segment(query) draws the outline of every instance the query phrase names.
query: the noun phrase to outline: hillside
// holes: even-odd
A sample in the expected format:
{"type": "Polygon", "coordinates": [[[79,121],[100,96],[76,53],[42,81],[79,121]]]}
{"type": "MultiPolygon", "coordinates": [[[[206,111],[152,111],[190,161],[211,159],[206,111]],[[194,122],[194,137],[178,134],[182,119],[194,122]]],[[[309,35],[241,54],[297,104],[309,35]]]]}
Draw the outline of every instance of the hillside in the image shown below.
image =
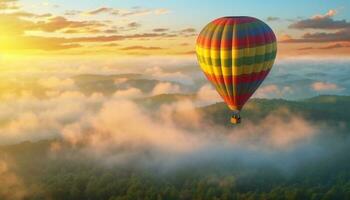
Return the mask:
{"type": "MultiPolygon", "coordinates": [[[[318,121],[334,125],[342,122],[346,124],[348,129],[350,126],[350,113],[345,111],[350,109],[350,96],[321,95],[316,97],[298,101],[293,101],[281,99],[252,99],[247,102],[241,113],[243,120],[248,120],[257,122],[273,112],[274,112],[280,109],[286,109],[291,113],[297,116],[300,116],[308,120],[317,122],[318,121]]],[[[231,112],[227,107],[225,103],[222,102],[198,108],[199,111],[210,121],[212,121],[218,124],[225,125],[229,124],[231,112]]],[[[137,102],[151,109],[159,107],[160,105],[173,103],[180,100],[195,100],[195,95],[189,94],[162,94],[137,100],[137,102]]]]}
{"type": "MultiPolygon", "coordinates": [[[[321,121],[327,123],[338,124],[336,123],[344,122],[349,129],[350,119],[350,113],[345,111],[350,109],[350,96],[333,96],[325,95],[323,96],[319,96],[299,101],[291,101],[280,99],[253,99],[248,102],[245,106],[241,114],[243,119],[247,119],[257,121],[265,117],[273,111],[283,108],[287,109],[293,114],[300,116],[308,120],[315,121],[321,121]]],[[[224,103],[219,103],[201,108],[204,114],[209,117],[217,123],[226,124],[229,122],[230,111],[229,111],[224,103]]]]}

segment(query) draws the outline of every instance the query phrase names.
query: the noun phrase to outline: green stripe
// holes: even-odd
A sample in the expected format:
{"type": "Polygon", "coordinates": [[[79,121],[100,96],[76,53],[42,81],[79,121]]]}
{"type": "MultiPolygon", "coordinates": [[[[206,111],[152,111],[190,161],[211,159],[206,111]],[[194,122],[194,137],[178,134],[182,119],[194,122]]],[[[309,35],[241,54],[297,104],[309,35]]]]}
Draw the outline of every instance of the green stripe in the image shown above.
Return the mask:
{"type": "MultiPolygon", "coordinates": [[[[234,93],[230,93],[230,96],[235,96],[233,95],[239,96],[237,95],[251,94],[255,92],[256,90],[264,80],[263,78],[263,80],[259,80],[254,82],[249,83],[245,83],[233,84],[228,85],[221,83],[218,84],[213,82],[211,83],[216,87],[229,87],[233,92],[233,88],[235,88],[234,93]]],[[[224,95],[228,96],[227,92],[225,91],[224,95]]]]}
{"type": "Polygon", "coordinates": [[[222,67],[223,66],[230,67],[228,66],[235,67],[239,67],[247,65],[258,64],[265,62],[270,61],[276,58],[276,56],[277,50],[268,53],[260,55],[246,57],[234,58],[236,59],[229,58],[223,59],[219,58],[213,59],[198,55],[199,59],[202,63],[205,63],[212,66],[222,67]],[[205,62],[210,59],[210,63],[205,62]]]}

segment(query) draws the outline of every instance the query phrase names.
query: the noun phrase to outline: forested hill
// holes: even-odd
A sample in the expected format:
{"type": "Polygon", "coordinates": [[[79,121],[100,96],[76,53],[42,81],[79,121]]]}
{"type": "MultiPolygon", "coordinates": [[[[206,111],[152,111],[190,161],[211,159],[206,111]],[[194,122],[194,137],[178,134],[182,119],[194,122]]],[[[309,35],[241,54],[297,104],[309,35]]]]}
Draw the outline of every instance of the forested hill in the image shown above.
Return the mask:
{"type": "MultiPolygon", "coordinates": [[[[298,101],[292,101],[281,99],[253,99],[248,102],[245,106],[242,112],[242,117],[251,120],[258,121],[262,119],[268,115],[272,112],[282,108],[287,109],[293,114],[301,116],[307,120],[316,121],[323,121],[329,123],[336,123],[343,122],[349,125],[350,123],[350,112],[346,112],[350,109],[350,96],[336,96],[324,95],[298,101]]],[[[212,119],[219,123],[227,123],[229,119],[226,115],[230,115],[230,111],[229,111],[224,103],[219,103],[201,108],[208,117],[212,116],[211,120],[212,119]]]]}
{"type": "MultiPolygon", "coordinates": [[[[237,157],[230,159],[224,159],[219,162],[208,160],[201,162],[192,161],[185,164],[180,164],[170,170],[138,166],[130,164],[105,166],[78,153],[72,148],[63,146],[67,150],[57,154],[49,153],[55,150],[55,143],[60,141],[56,139],[33,142],[24,142],[0,147],[0,199],[40,199],[75,200],[79,199],[94,200],[200,200],[275,200],[346,200],[350,199],[350,161],[348,153],[350,149],[348,136],[340,135],[330,136],[338,139],[324,138],[324,142],[307,145],[298,150],[299,147],[291,153],[286,151],[275,157],[271,156],[262,157],[258,155],[235,152],[237,157]],[[261,161],[250,162],[256,158],[261,161]],[[300,159],[306,155],[307,159],[300,159]]],[[[242,114],[243,120],[259,120],[279,109],[286,109],[290,112],[316,123],[327,123],[329,127],[342,125],[342,130],[348,134],[350,117],[350,97],[338,96],[320,96],[314,98],[298,101],[254,99],[247,104],[242,114]]],[[[201,112],[218,123],[226,124],[230,114],[223,102],[200,108],[201,112]]],[[[194,98],[185,96],[171,95],[165,95],[150,98],[147,102],[148,106],[175,101],[179,98],[194,98]]],[[[149,152],[143,153],[146,157],[149,152]]]]}
{"type": "MultiPolygon", "coordinates": [[[[243,120],[247,120],[258,121],[275,111],[281,109],[286,109],[291,113],[311,121],[319,121],[327,123],[336,124],[343,122],[350,128],[350,112],[346,112],[350,109],[350,96],[323,95],[303,100],[295,101],[280,99],[263,99],[253,98],[247,102],[241,114],[243,120]]],[[[214,121],[215,123],[225,125],[229,124],[231,112],[227,107],[225,103],[218,103],[207,106],[201,107],[198,110],[203,113],[210,121],[214,121]]],[[[181,100],[187,99],[191,100],[195,99],[195,95],[175,94],[163,94],[138,100],[138,102],[152,109],[156,108],[163,104],[167,104],[181,100]]]]}

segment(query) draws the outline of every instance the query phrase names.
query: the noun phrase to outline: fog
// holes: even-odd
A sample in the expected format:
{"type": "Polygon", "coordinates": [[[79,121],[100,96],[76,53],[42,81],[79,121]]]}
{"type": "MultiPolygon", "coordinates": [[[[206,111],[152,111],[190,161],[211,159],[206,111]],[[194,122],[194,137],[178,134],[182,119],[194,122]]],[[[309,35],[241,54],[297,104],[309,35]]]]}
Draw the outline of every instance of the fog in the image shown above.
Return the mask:
{"type": "MultiPolygon", "coordinates": [[[[195,171],[213,169],[221,171],[236,169],[244,176],[244,171],[257,171],[266,166],[287,177],[310,163],[332,160],[340,152],[348,152],[349,138],[337,132],[344,126],[341,122],[331,125],[323,121],[316,121],[284,106],[278,106],[257,120],[244,117],[242,123],[236,126],[215,122],[215,118],[204,111],[204,107],[223,102],[212,86],[206,82],[200,71],[194,66],[191,59],[181,60],[167,60],[166,65],[164,60],[151,59],[145,66],[136,61],[130,62],[131,68],[120,62],[97,62],[98,69],[87,63],[83,65],[73,62],[66,66],[45,67],[38,65],[37,71],[33,70],[31,75],[9,70],[7,75],[18,74],[20,78],[9,78],[5,75],[0,85],[3,89],[0,93],[0,145],[12,145],[27,141],[34,142],[44,140],[50,140],[50,147],[46,149],[47,162],[63,161],[67,163],[76,163],[83,160],[100,169],[112,169],[120,167],[154,171],[156,175],[170,175],[177,171],[189,169],[195,171]],[[141,77],[115,77],[107,75],[137,73],[141,77]],[[82,74],[99,75],[88,77],[75,77],[82,74]],[[152,107],[147,106],[147,102],[154,102],[152,107]],[[70,69],[70,65],[78,66],[70,69]],[[104,88],[111,92],[106,93],[104,88]]],[[[279,61],[266,81],[255,94],[254,98],[268,98],[302,99],[320,94],[335,94],[348,95],[349,87],[341,72],[349,61],[328,61],[317,64],[308,60],[295,62],[291,61],[279,61]],[[314,74],[304,75],[311,67],[314,74]],[[294,69],[300,65],[308,66],[308,70],[302,68],[294,69]],[[325,75],[324,69],[332,72],[325,75]],[[333,68],[325,67],[332,64],[333,68]]],[[[16,160],[9,155],[0,153],[0,195],[14,200],[21,199],[34,191],[41,189],[36,182],[28,184],[19,169],[23,169],[20,159],[16,160]]],[[[246,109],[259,115],[263,110],[254,104],[249,104],[246,109]]]]}

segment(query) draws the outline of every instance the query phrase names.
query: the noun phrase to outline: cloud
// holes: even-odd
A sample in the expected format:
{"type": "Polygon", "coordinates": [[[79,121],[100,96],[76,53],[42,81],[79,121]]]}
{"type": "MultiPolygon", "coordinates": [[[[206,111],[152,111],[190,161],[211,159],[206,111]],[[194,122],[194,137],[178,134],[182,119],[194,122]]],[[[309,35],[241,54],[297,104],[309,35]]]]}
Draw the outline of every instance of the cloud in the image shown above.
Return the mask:
{"type": "MultiPolygon", "coordinates": [[[[139,39],[156,38],[163,39],[178,36],[175,34],[171,34],[159,32],[128,34],[123,34],[117,35],[118,31],[127,31],[134,30],[142,25],[136,22],[131,22],[125,25],[125,27],[116,27],[110,20],[109,22],[101,20],[74,20],[61,16],[53,16],[51,13],[37,14],[25,11],[15,11],[17,12],[4,13],[0,14],[0,23],[3,24],[0,33],[0,40],[9,41],[0,46],[0,51],[13,52],[18,52],[32,50],[54,51],[78,48],[81,52],[86,44],[87,43],[98,43],[111,42],[129,39],[139,39]],[[61,33],[55,36],[43,34],[40,32],[51,33],[61,33]],[[29,32],[37,32],[42,34],[26,34],[29,32]],[[72,37],[71,34],[80,34],[79,37],[72,37]]],[[[97,12],[105,12],[107,9],[100,9],[93,11],[97,12]]],[[[75,13],[66,13],[70,15],[75,13]]]]}
{"type": "Polygon", "coordinates": [[[161,9],[157,9],[153,12],[157,15],[162,15],[170,13],[170,10],[163,8],[159,8],[161,9]]]}
{"type": "Polygon", "coordinates": [[[281,149],[286,149],[291,148],[295,145],[302,142],[312,138],[315,134],[319,133],[318,128],[311,124],[301,117],[294,113],[292,113],[288,110],[284,108],[279,108],[263,119],[263,122],[257,125],[250,122],[246,122],[238,131],[231,134],[230,136],[233,143],[241,143],[239,142],[245,143],[247,139],[254,138],[257,134],[261,134],[259,139],[256,145],[265,145],[270,146],[274,148],[281,149]]]}
{"type": "Polygon", "coordinates": [[[18,16],[18,13],[8,14],[6,14],[0,13],[0,22],[2,25],[2,29],[0,29],[0,33],[3,35],[15,35],[15,36],[24,34],[25,30],[29,27],[31,27],[35,26],[35,23],[31,21],[20,18],[20,16],[18,16]]]}
{"type": "Polygon", "coordinates": [[[301,20],[294,23],[289,26],[289,28],[300,29],[331,29],[329,30],[339,29],[350,28],[350,23],[345,20],[334,20],[332,17],[336,14],[336,10],[330,10],[324,15],[317,15],[309,19],[301,20]]]}
{"type": "Polygon", "coordinates": [[[180,32],[185,33],[192,33],[196,32],[196,29],[194,28],[188,28],[180,30],[180,32]]]}
{"type": "Polygon", "coordinates": [[[18,0],[0,0],[0,11],[3,10],[16,10],[20,8],[20,6],[18,4],[18,0]]]}
{"type": "Polygon", "coordinates": [[[329,49],[344,48],[350,47],[350,43],[334,43],[336,44],[332,44],[322,47],[318,48],[321,49],[327,50],[329,49]]]}
{"type": "Polygon", "coordinates": [[[100,26],[99,23],[82,21],[83,22],[75,21],[70,21],[64,18],[60,17],[54,17],[49,19],[49,21],[39,21],[37,22],[21,18],[24,14],[28,15],[28,13],[23,13],[17,12],[10,14],[0,14],[0,23],[3,24],[0,31],[1,39],[9,41],[2,45],[1,45],[0,49],[8,52],[32,49],[49,50],[56,50],[76,48],[82,45],[75,43],[74,44],[66,38],[53,37],[33,36],[27,35],[26,32],[32,30],[42,30],[51,32],[66,29],[85,31],[92,31],[92,28],[96,26],[100,26]]]}
{"type": "Polygon", "coordinates": [[[325,82],[314,82],[311,86],[312,89],[316,91],[327,91],[338,90],[339,88],[337,84],[325,82]]]}
{"type": "Polygon", "coordinates": [[[139,9],[128,10],[124,10],[117,12],[121,15],[120,16],[124,17],[133,16],[144,16],[149,15],[153,13],[152,10],[148,9],[143,9],[137,8],[139,9]]]}
{"type": "Polygon", "coordinates": [[[118,33],[118,30],[116,29],[108,29],[104,30],[104,33],[110,34],[114,34],[118,33]]]}
{"type": "Polygon", "coordinates": [[[151,93],[153,95],[165,94],[180,93],[180,89],[179,85],[173,84],[168,82],[164,82],[162,83],[158,83],[153,89],[151,93]]]}
{"type": "MultiPolygon", "coordinates": [[[[159,155],[185,153],[197,148],[201,144],[200,139],[193,136],[188,135],[184,132],[175,128],[173,124],[164,124],[167,122],[159,123],[157,120],[150,118],[148,114],[141,109],[135,104],[129,101],[117,101],[108,101],[97,114],[88,117],[77,123],[67,126],[63,131],[63,137],[69,142],[74,145],[79,144],[83,145],[83,151],[101,158],[108,158],[108,160],[102,159],[105,162],[119,163],[127,161],[130,159],[141,159],[139,156],[141,152],[148,149],[153,154],[159,155]],[[118,149],[118,154],[112,149],[118,149]]],[[[143,159],[148,160],[146,155],[143,159]]]]}
{"type": "Polygon", "coordinates": [[[296,50],[302,50],[300,51],[305,50],[310,50],[315,48],[312,47],[303,47],[296,50]]]}
{"type": "MultiPolygon", "coordinates": [[[[221,153],[233,154],[236,150],[257,149],[256,153],[275,149],[282,150],[293,148],[316,135],[318,130],[313,124],[294,113],[281,109],[274,111],[259,122],[252,122],[248,119],[244,119],[242,126],[232,128],[226,128],[211,121],[212,116],[206,116],[196,107],[212,102],[221,101],[216,92],[211,86],[205,85],[198,90],[195,101],[181,100],[168,104],[164,103],[160,108],[155,108],[150,111],[142,105],[145,101],[137,103],[128,99],[144,97],[141,91],[135,88],[126,88],[122,90],[117,90],[111,98],[98,94],[87,96],[78,91],[60,92],[53,96],[43,99],[39,99],[29,94],[25,97],[15,97],[0,104],[0,120],[9,119],[5,124],[0,126],[1,143],[11,143],[23,140],[33,140],[56,137],[61,137],[78,151],[103,163],[121,163],[135,161],[155,165],[172,162],[187,157],[206,158],[211,159],[220,157],[221,153]]],[[[177,80],[183,75],[187,75],[193,80],[196,76],[187,73],[189,63],[176,59],[172,61],[157,60],[157,62],[150,59],[146,62],[142,59],[139,65],[151,70],[144,73],[144,76],[156,74],[160,77],[167,79],[171,77],[177,80]],[[154,68],[147,66],[159,66],[154,68]]],[[[104,60],[104,63],[89,63],[99,74],[104,73],[103,69],[96,69],[96,66],[117,66],[116,71],[120,73],[124,69],[123,65],[104,60]]],[[[53,78],[48,76],[47,80],[42,79],[43,85],[47,85],[53,88],[61,87],[57,83],[67,78],[53,78]]],[[[179,89],[172,84],[157,84],[159,93],[166,91],[175,91],[179,89]]],[[[63,145],[55,144],[51,148],[59,154],[64,150],[63,145]]],[[[57,70],[63,74],[67,73],[59,62],[57,70]]],[[[127,59],[127,69],[133,68],[135,64],[127,59]]],[[[52,74],[52,69],[45,63],[45,67],[52,74]]],[[[77,64],[69,64],[69,69],[77,64]]],[[[283,90],[283,86],[279,86],[277,90],[283,90]]],[[[271,91],[276,92],[276,87],[271,91]]]]}
{"type": "Polygon", "coordinates": [[[113,97],[115,98],[128,99],[138,98],[144,96],[141,90],[136,88],[127,88],[129,89],[122,90],[118,90],[114,93],[113,97]]]}
{"type": "Polygon", "coordinates": [[[78,37],[66,39],[61,39],[64,41],[68,43],[69,42],[105,42],[118,41],[128,39],[133,39],[152,38],[158,38],[156,37],[163,38],[174,37],[177,35],[173,35],[164,33],[144,33],[140,34],[122,35],[98,36],[94,37],[78,37]]]}
{"type": "Polygon", "coordinates": [[[278,35],[278,40],[282,42],[286,41],[290,41],[292,39],[291,35],[287,34],[280,34],[282,35],[278,35]]]}
{"type": "MultiPolygon", "coordinates": [[[[96,21],[77,21],[69,20],[64,17],[60,16],[53,16],[49,13],[43,14],[35,14],[28,12],[20,11],[22,12],[14,12],[6,14],[0,14],[0,22],[7,24],[4,28],[6,28],[2,32],[7,33],[11,33],[11,31],[16,31],[16,35],[21,35],[19,36],[25,37],[25,31],[36,31],[38,30],[46,32],[53,32],[65,30],[65,31],[86,32],[84,33],[95,32],[99,30],[97,29],[104,27],[104,24],[96,21]],[[36,18],[41,20],[37,20],[27,19],[29,18],[36,18]],[[41,18],[45,18],[44,20],[41,18]]],[[[35,37],[38,38],[38,36],[35,37]]]]}
{"type": "Polygon", "coordinates": [[[269,21],[277,21],[281,18],[277,17],[274,17],[270,16],[269,17],[268,16],[266,20],[269,21]]]}
{"type": "Polygon", "coordinates": [[[183,46],[189,46],[191,44],[187,43],[181,43],[178,45],[183,46]]]}
{"type": "Polygon", "coordinates": [[[0,125],[0,136],[1,140],[0,144],[8,144],[28,140],[37,140],[56,137],[59,136],[61,130],[64,125],[80,119],[84,115],[94,111],[97,108],[104,102],[105,97],[99,94],[93,94],[88,97],[77,91],[59,91],[51,90],[51,95],[44,99],[40,99],[34,96],[29,92],[18,95],[14,95],[2,100],[0,115],[0,121],[6,122],[0,125]]]}
{"type": "Polygon", "coordinates": [[[157,15],[162,15],[170,13],[170,11],[169,10],[164,8],[154,9],[155,10],[149,9],[135,8],[131,10],[122,10],[120,11],[120,15],[124,17],[129,16],[144,16],[152,14],[157,15]]]}
{"type": "Polygon", "coordinates": [[[2,198],[10,200],[20,200],[25,199],[26,195],[28,195],[29,191],[27,190],[27,186],[26,186],[21,178],[12,170],[13,166],[9,161],[2,158],[0,158],[0,178],[1,182],[0,187],[0,198],[2,198]]]}
{"type": "Polygon", "coordinates": [[[342,30],[334,32],[328,33],[324,32],[310,33],[306,33],[299,39],[293,39],[291,38],[280,42],[293,43],[309,43],[309,42],[313,43],[322,42],[320,43],[327,42],[349,42],[350,40],[350,29],[345,29],[347,30],[342,30]]]}
{"type": "Polygon", "coordinates": [[[198,90],[198,91],[196,95],[196,100],[198,105],[203,106],[209,105],[212,104],[223,101],[216,90],[212,87],[212,85],[207,84],[203,86],[198,90]]]}
{"type": "Polygon", "coordinates": [[[345,20],[335,20],[331,18],[311,18],[313,19],[308,19],[299,21],[294,23],[289,26],[289,28],[300,29],[324,29],[335,30],[339,29],[350,28],[350,23],[345,20]]]}
{"type": "Polygon", "coordinates": [[[122,84],[128,81],[130,79],[126,78],[118,78],[114,80],[114,84],[117,85],[122,84]]]}
{"type": "MultiPolygon", "coordinates": [[[[260,136],[264,138],[257,145],[265,145],[277,148],[284,148],[306,138],[311,137],[314,133],[313,127],[306,121],[299,117],[291,115],[288,111],[277,111],[264,119],[262,124],[251,124],[248,119],[242,127],[234,130],[214,126],[205,122],[206,118],[196,108],[194,102],[187,100],[182,100],[170,104],[166,104],[149,112],[140,105],[128,100],[142,94],[136,89],[130,88],[126,90],[117,91],[111,99],[96,95],[88,97],[76,92],[67,92],[53,98],[45,100],[39,100],[31,97],[22,103],[21,109],[27,108],[33,112],[20,113],[9,110],[11,114],[20,114],[0,132],[8,134],[1,136],[3,142],[9,141],[8,138],[12,136],[16,141],[41,138],[50,138],[54,136],[48,132],[55,132],[73,145],[78,145],[82,151],[108,162],[123,162],[127,159],[139,158],[143,151],[150,151],[153,156],[163,159],[169,154],[182,155],[204,150],[213,145],[220,147],[224,147],[227,141],[232,145],[248,142],[250,137],[260,136]],[[293,133],[285,133],[286,128],[294,126],[293,133]],[[283,114],[288,117],[279,117],[283,114]],[[44,129],[45,134],[40,135],[44,129]]],[[[213,95],[213,100],[218,98],[207,85],[198,92],[198,96],[204,95],[204,100],[208,100],[208,96],[213,95]]],[[[17,102],[13,102],[14,108],[21,104],[17,102]]]]}
{"type": "Polygon", "coordinates": [[[179,52],[176,54],[181,55],[192,55],[196,54],[196,51],[185,51],[183,52],[179,52]]]}
{"type": "Polygon", "coordinates": [[[170,30],[167,28],[156,28],[152,30],[154,31],[152,32],[165,32],[170,30]]]}
{"type": "Polygon", "coordinates": [[[126,25],[131,28],[137,28],[141,26],[142,25],[136,22],[132,22],[126,25]]]}
{"type": "Polygon", "coordinates": [[[281,98],[286,95],[289,94],[293,93],[293,89],[291,87],[287,86],[285,86],[281,87],[275,84],[271,84],[269,85],[263,86],[257,89],[253,96],[257,98],[281,98]]]}
{"type": "MultiPolygon", "coordinates": [[[[133,7],[129,9],[124,9],[109,7],[102,7],[86,11],[76,10],[67,10],[63,15],[57,15],[50,13],[37,14],[26,10],[18,10],[0,13],[0,23],[3,24],[0,33],[0,40],[7,42],[0,46],[0,51],[12,54],[24,53],[37,54],[45,53],[50,54],[60,53],[65,54],[84,54],[95,53],[102,54],[109,50],[108,53],[114,53],[135,55],[164,54],[170,54],[177,55],[175,51],[175,47],[171,47],[168,51],[148,52],[144,50],[159,50],[164,48],[158,47],[147,47],[146,43],[151,39],[164,40],[183,36],[187,37],[193,35],[196,29],[191,28],[187,28],[180,31],[174,31],[170,32],[168,28],[159,28],[151,27],[150,32],[134,31],[143,25],[135,19],[138,16],[155,15],[162,15],[171,12],[167,9],[163,8],[153,8],[153,9],[137,7],[133,7]],[[129,49],[127,47],[123,50],[135,50],[132,52],[124,52],[103,43],[115,42],[128,39],[138,40],[140,44],[136,44],[129,49]],[[96,16],[104,13],[120,17],[129,17],[118,22],[96,16]]],[[[13,1],[3,1],[7,4],[13,1]]]]}
{"type": "Polygon", "coordinates": [[[56,90],[67,90],[74,89],[75,87],[75,85],[74,80],[67,78],[63,79],[59,79],[59,78],[53,76],[53,77],[44,78],[40,78],[38,81],[38,84],[44,87],[44,88],[56,90]]]}
{"type": "MultiPolygon", "coordinates": [[[[163,38],[176,37],[176,35],[163,33],[146,33],[126,35],[120,35],[98,36],[74,37],[69,38],[61,37],[52,37],[34,36],[30,36],[24,35],[25,27],[30,26],[35,26],[31,23],[26,21],[21,20],[16,23],[11,22],[11,20],[5,20],[0,15],[0,22],[3,22],[6,29],[1,29],[2,37],[12,37],[16,34],[16,42],[6,43],[0,47],[0,50],[12,51],[16,51],[32,49],[47,50],[45,51],[56,50],[69,49],[82,47],[81,43],[98,43],[111,42],[124,40],[129,39],[159,38],[163,38]],[[7,31],[15,31],[14,33],[8,32],[3,33],[2,30],[7,31]],[[22,26],[23,26],[23,29],[17,29],[22,26]],[[15,28],[12,26],[18,26],[15,28]]],[[[85,29],[79,29],[74,25],[54,25],[52,24],[48,26],[44,25],[39,29],[43,28],[49,31],[60,30],[69,27],[68,31],[74,31],[71,33],[77,33],[81,31],[86,32],[94,32],[97,31],[89,28],[85,29]]],[[[86,26],[89,27],[88,23],[86,26]]],[[[36,28],[38,28],[36,24],[36,28]]]]}
{"type": "Polygon", "coordinates": [[[64,13],[64,15],[69,16],[74,16],[79,14],[80,12],[81,14],[81,11],[75,10],[66,10],[64,13]]]}
{"type": "Polygon", "coordinates": [[[306,47],[300,48],[297,50],[309,50],[314,49],[327,50],[331,49],[344,48],[350,47],[350,44],[348,43],[333,43],[335,44],[330,44],[325,46],[314,48],[316,47],[306,47]]]}
{"type": "Polygon", "coordinates": [[[40,128],[38,127],[42,125],[41,124],[39,121],[38,116],[31,112],[26,112],[24,113],[20,113],[15,120],[11,121],[5,128],[6,132],[13,137],[15,137],[21,135],[23,131],[23,133],[30,133],[32,134],[40,128]]]}
{"type": "Polygon", "coordinates": [[[65,17],[59,16],[55,17],[51,17],[48,21],[40,21],[36,23],[32,29],[37,29],[48,32],[53,32],[58,31],[64,29],[68,29],[72,30],[73,29],[78,29],[80,33],[81,32],[94,32],[95,29],[106,26],[104,24],[96,21],[75,21],[67,20],[65,17]]]}
{"type": "Polygon", "coordinates": [[[161,67],[159,66],[155,66],[153,67],[147,68],[145,72],[152,77],[158,80],[164,81],[168,81],[177,82],[189,85],[193,84],[193,78],[186,74],[181,71],[168,72],[161,67]]]}
{"type": "Polygon", "coordinates": [[[92,15],[107,14],[116,16],[127,17],[139,16],[154,15],[162,15],[167,14],[170,12],[169,10],[164,8],[152,9],[148,9],[139,7],[135,7],[131,9],[123,9],[107,7],[102,7],[94,10],[83,12],[81,13],[84,15],[92,15]]]}
{"type": "Polygon", "coordinates": [[[178,30],[178,34],[186,37],[196,36],[196,29],[194,28],[186,28],[184,29],[183,29],[179,31],[178,30]]]}
{"type": "Polygon", "coordinates": [[[128,46],[130,47],[119,48],[122,50],[127,50],[125,51],[134,50],[160,50],[164,48],[158,47],[154,47],[138,46],[128,46]]]}
{"type": "Polygon", "coordinates": [[[10,52],[13,51],[28,50],[33,49],[49,51],[60,50],[65,49],[69,49],[81,47],[81,45],[77,43],[73,43],[69,42],[64,38],[49,38],[45,37],[27,36],[17,36],[15,40],[19,43],[7,43],[1,46],[0,50],[5,50],[10,52]]]}
{"type": "Polygon", "coordinates": [[[114,9],[106,7],[101,7],[103,8],[99,8],[85,13],[89,15],[94,15],[104,13],[109,13],[113,11],[114,9]]]}
{"type": "Polygon", "coordinates": [[[166,123],[164,124],[169,124],[169,125],[187,128],[196,128],[196,129],[200,128],[201,124],[203,121],[202,117],[203,117],[197,110],[196,112],[196,107],[191,100],[180,100],[174,103],[168,104],[166,104],[161,106],[158,112],[159,112],[160,119],[166,123]]]}
{"type": "Polygon", "coordinates": [[[17,11],[15,12],[7,13],[8,16],[19,17],[30,18],[34,18],[38,19],[43,18],[49,18],[53,16],[52,14],[48,13],[40,14],[36,14],[24,11],[17,11]]]}
{"type": "MultiPolygon", "coordinates": [[[[59,136],[62,129],[71,124],[89,119],[87,116],[92,116],[99,113],[101,107],[109,100],[117,101],[132,98],[146,97],[150,93],[142,94],[137,88],[129,88],[119,89],[115,92],[115,96],[109,98],[101,94],[85,95],[78,91],[69,78],[61,77],[53,77],[44,73],[76,74],[83,73],[108,74],[138,72],[145,69],[142,74],[142,78],[161,80],[166,83],[172,80],[178,83],[189,83],[194,84],[185,86],[178,84],[181,90],[187,89],[196,94],[196,98],[192,102],[193,106],[202,106],[221,101],[213,87],[206,85],[205,79],[201,72],[192,59],[167,58],[139,58],[135,60],[127,58],[124,63],[119,60],[80,61],[61,63],[54,60],[47,62],[29,62],[31,66],[23,65],[30,77],[36,77],[40,74],[43,78],[39,78],[40,85],[50,88],[51,94],[42,99],[34,95],[35,89],[31,91],[28,89],[26,94],[14,94],[6,100],[1,99],[0,110],[0,131],[1,143],[11,143],[24,140],[34,140],[59,136]]],[[[337,92],[342,91],[340,86],[345,87],[345,81],[340,81],[348,75],[347,61],[328,61],[310,60],[298,61],[294,60],[279,61],[277,70],[273,70],[268,82],[257,91],[257,97],[266,98],[278,98],[288,96],[292,98],[304,98],[319,94],[310,88],[314,80],[323,80],[321,82],[337,84],[337,92]],[[294,93],[300,88],[307,91],[298,96],[294,93]],[[320,75],[311,75],[310,72],[315,73],[320,75]],[[323,74],[327,70],[327,77],[323,74]],[[305,77],[310,78],[305,81],[305,77]]],[[[12,88],[17,85],[28,85],[28,81],[21,84],[10,84],[12,88]]],[[[161,114],[157,109],[153,109],[152,114],[161,114]]],[[[178,124],[179,117],[174,117],[174,124],[178,124]]],[[[142,102],[137,108],[143,111],[142,102]]],[[[118,80],[114,83],[123,83],[124,79],[118,80]]],[[[110,76],[96,76],[103,79],[110,76]]],[[[173,87],[162,87],[163,92],[167,88],[173,87]]],[[[166,119],[159,119],[161,124],[166,119]]],[[[152,121],[154,116],[148,116],[152,121]]],[[[208,123],[200,121],[201,125],[208,123]]],[[[111,85],[115,79],[111,78],[111,85]]],[[[152,85],[149,91],[152,91],[152,85]]],[[[322,90],[328,93],[330,91],[322,90]]]]}
{"type": "Polygon", "coordinates": [[[301,36],[301,38],[294,39],[292,38],[287,38],[281,42],[296,43],[304,43],[311,42],[315,43],[320,42],[345,42],[350,41],[350,23],[345,20],[335,20],[332,18],[337,12],[334,10],[329,10],[326,14],[313,16],[312,18],[298,21],[290,25],[289,28],[297,29],[301,30],[308,29],[333,30],[333,32],[318,32],[306,33],[301,36]]]}
{"type": "Polygon", "coordinates": [[[159,110],[154,110],[150,113],[131,101],[121,100],[112,100],[105,103],[101,110],[93,115],[85,117],[78,122],[66,126],[62,132],[64,140],[70,144],[82,153],[99,161],[100,164],[122,164],[136,162],[141,166],[161,166],[167,164],[175,163],[183,158],[211,159],[220,157],[226,153],[230,154],[234,152],[252,150],[260,153],[270,151],[294,149],[295,145],[304,143],[314,137],[319,131],[315,126],[296,114],[282,108],[274,111],[259,123],[247,121],[239,127],[233,129],[216,126],[205,121],[205,116],[198,112],[191,101],[180,101],[175,103],[163,105],[159,110]]]}
{"type": "Polygon", "coordinates": [[[326,14],[322,15],[316,15],[312,18],[314,19],[317,19],[328,18],[332,17],[337,14],[337,11],[333,9],[329,10],[326,14]]]}
{"type": "MultiPolygon", "coordinates": [[[[160,163],[174,162],[182,157],[198,155],[205,155],[217,157],[220,153],[215,153],[217,149],[227,152],[242,145],[252,149],[259,148],[265,149],[276,148],[280,149],[291,148],[295,145],[313,136],[318,131],[312,125],[301,117],[284,110],[278,110],[262,120],[262,124],[252,123],[248,118],[242,126],[235,129],[228,129],[211,123],[207,121],[209,117],[204,115],[197,109],[198,101],[180,100],[170,104],[164,104],[159,108],[154,108],[150,113],[141,104],[137,104],[129,99],[143,97],[141,91],[135,88],[130,88],[116,91],[110,99],[100,94],[95,94],[87,97],[79,92],[63,92],[53,97],[46,99],[37,99],[32,96],[20,97],[15,97],[7,102],[0,105],[1,113],[8,112],[3,117],[11,119],[7,125],[0,127],[1,133],[2,142],[12,142],[24,140],[33,140],[61,136],[70,144],[83,154],[108,164],[115,164],[135,161],[153,165],[160,163]],[[205,153],[214,151],[214,155],[205,153]]],[[[206,103],[220,101],[216,91],[208,85],[204,85],[197,93],[196,98],[206,103]]],[[[164,83],[156,86],[152,92],[156,93],[176,92],[180,89],[174,84],[164,83]]],[[[59,153],[64,150],[60,144],[56,144],[51,147],[55,152],[59,153]]],[[[48,85],[56,87],[56,80],[49,78],[48,85]]]]}

